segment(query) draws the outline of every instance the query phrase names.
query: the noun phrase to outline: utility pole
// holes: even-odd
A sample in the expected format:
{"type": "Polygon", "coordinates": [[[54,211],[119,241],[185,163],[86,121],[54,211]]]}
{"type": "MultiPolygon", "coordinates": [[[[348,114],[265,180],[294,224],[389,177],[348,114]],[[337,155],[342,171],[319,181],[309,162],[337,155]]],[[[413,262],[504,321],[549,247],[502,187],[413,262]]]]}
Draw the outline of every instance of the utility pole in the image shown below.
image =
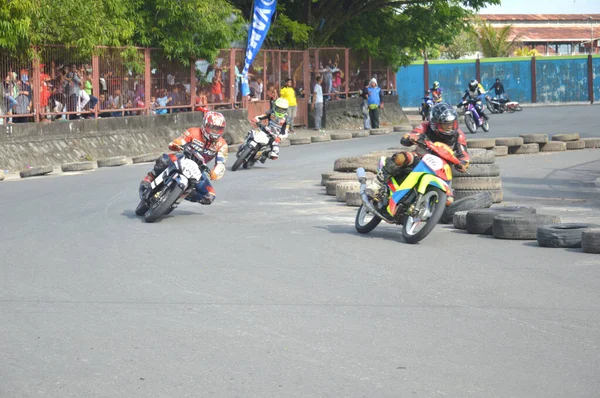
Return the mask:
{"type": "Polygon", "coordinates": [[[591,32],[590,49],[590,54],[593,54],[594,50],[594,32],[593,34],[594,29],[594,25],[593,23],[594,21],[592,16],[589,16],[588,20],[590,21],[591,32]]]}

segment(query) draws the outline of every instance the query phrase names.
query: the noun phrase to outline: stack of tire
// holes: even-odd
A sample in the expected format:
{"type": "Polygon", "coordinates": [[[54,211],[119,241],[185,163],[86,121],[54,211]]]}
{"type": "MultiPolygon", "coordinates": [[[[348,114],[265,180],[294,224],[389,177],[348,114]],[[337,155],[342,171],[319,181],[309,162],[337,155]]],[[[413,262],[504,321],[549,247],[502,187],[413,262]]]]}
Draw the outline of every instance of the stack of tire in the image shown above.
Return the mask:
{"type": "Polygon", "coordinates": [[[467,173],[462,173],[455,170],[453,174],[452,186],[455,200],[457,200],[487,192],[491,197],[493,203],[502,203],[503,197],[502,184],[499,167],[495,162],[496,156],[503,156],[503,152],[497,155],[495,151],[496,143],[494,139],[474,139],[468,140],[468,151],[471,158],[470,166],[467,173]]]}

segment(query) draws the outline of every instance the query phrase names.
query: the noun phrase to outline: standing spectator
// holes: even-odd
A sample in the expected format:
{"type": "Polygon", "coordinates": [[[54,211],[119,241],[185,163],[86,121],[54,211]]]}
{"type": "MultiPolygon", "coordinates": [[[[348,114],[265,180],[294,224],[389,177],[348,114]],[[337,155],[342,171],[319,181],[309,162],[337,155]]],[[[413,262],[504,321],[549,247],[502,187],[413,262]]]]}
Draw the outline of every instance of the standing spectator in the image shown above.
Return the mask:
{"type": "Polygon", "coordinates": [[[172,98],[167,96],[166,90],[164,89],[160,92],[159,96],[161,97],[157,98],[157,103],[158,105],[156,110],[156,114],[165,114],[169,111],[164,107],[168,106],[172,102],[172,98]]]}
{"type": "Polygon", "coordinates": [[[368,101],[369,95],[369,81],[365,79],[363,86],[360,96],[362,100],[361,103],[361,112],[363,116],[363,126],[364,130],[370,130],[371,128],[370,118],[369,111],[369,105],[368,101]]]}
{"type": "Polygon", "coordinates": [[[273,109],[273,103],[279,98],[277,90],[274,84],[273,83],[269,83],[267,87],[266,99],[270,101],[270,109],[273,109]]]}
{"type": "Polygon", "coordinates": [[[211,103],[222,103],[223,101],[222,93],[223,83],[221,76],[222,76],[222,71],[219,69],[217,69],[212,80],[211,103]]]}
{"type": "MultiPolygon", "coordinates": [[[[124,99],[121,93],[121,89],[115,89],[114,96],[110,96],[109,99],[110,108],[114,110],[119,110],[124,108],[124,99]]],[[[117,117],[122,116],[122,112],[117,111],[113,111],[111,115],[113,116],[111,117],[117,117]]]]}
{"type": "MultiPolygon", "coordinates": [[[[12,113],[14,108],[17,104],[16,98],[18,95],[18,89],[16,83],[16,74],[13,72],[9,72],[6,77],[3,83],[4,93],[4,99],[6,102],[6,114],[12,113]]],[[[12,118],[9,118],[7,123],[12,123],[12,118]]]]}
{"type": "MultiPolygon", "coordinates": [[[[31,111],[32,90],[28,82],[28,75],[26,71],[22,69],[21,74],[21,80],[18,81],[16,85],[18,90],[18,94],[16,98],[17,103],[13,110],[15,115],[20,115],[29,114],[31,111]]],[[[28,117],[19,117],[15,116],[13,119],[13,123],[23,123],[27,122],[28,117]]]]}
{"type": "Polygon", "coordinates": [[[41,120],[44,122],[51,122],[51,116],[47,113],[50,113],[49,100],[51,93],[50,94],[51,77],[44,72],[45,64],[40,64],[40,105],[42,114],[47,114],[46,117],[41,120]]]}
{"type": "Polygon", "coordinates": [[[495,96],[500,99],[505,99],[505,90],[503,84],[501,83],[499,78],[496,78],[495,84],[494,84],[490,87],[488,91],[492,91],[492,87],[495,91],[495,96]]]}
{"type": "Polygon", "coordinates": [[[312,108],[315,112],[314,119],[315,117],[315,126],[314,130],[318,130],[320,132],[326,132],[322,128],[321,122],[323,113],[323,93],[321,84],[322,80],[322,76],[317,76],[316,80],[316,84],[315,84],[313,89],[312,108]]]}
{"type": "Polygon", "coordinates": [[[368,89],[369,94],[368,97],[368,103],[371,128],[375,129],[379,129],[379,109],[383,109],[384,106],[383,101],[382,92],[380,88],[378,87],[376,78],[372,78],[370,81],[370,85],[368,89]]]}
{"type": "Polygon", "coordinates": [[[290,132],[294,133],[293,125],[296,114],[297,106],[296,95],[295,90],[293,86],[293,82],[291,78],[287,78],[285,82],[285,86],[280,91],[280,97],[286,99],[289,105],[288,112],[288,117],[290,128],[290,132]]]}

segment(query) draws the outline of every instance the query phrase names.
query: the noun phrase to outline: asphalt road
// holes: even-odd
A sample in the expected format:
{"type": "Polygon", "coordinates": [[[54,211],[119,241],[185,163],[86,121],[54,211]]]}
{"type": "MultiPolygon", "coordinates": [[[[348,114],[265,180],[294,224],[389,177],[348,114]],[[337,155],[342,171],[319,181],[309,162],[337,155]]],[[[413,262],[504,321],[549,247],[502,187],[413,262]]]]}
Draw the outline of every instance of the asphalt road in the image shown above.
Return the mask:
{"type": "MultiPolygon", "coordinates": [[[[320,173],[331,170],[334,159],[398,145],[399,134],[281,149],[281,160],[247,171],[229,172],[215,184],[218,200],[210,207],[185,202],[162,222],[147,225],[134,216],[138,183],[149,165],[103,169],[71,176],[53,176],[0,183],[0,397],[413,397],[597,397],[600,391],[600,257],[574,250],[540,248],[531,242],[505,241],[470,235],[440,225],[419,245],[403,244],[399,227],[381,225],[368,236],[358,236],[353,227],[355,209],[337,203],[319,185],[320,173]]],[[[507,202],[535,205],[539,212],[562,215],[564,220],[598,220],[598,189],[591,183],[600,173],[600,149],[545,155],[500,158],[507,202]]],[[[503,115],[515,133],[549,131],[555,113],[564,112],[553,130],[591,132],[595,106],[565,111],[560,108],[526,110],[520,114],[503,115]],[[548,124],[534,129],[521,126],[520,120],[536,123],[542,113],[548,124]]]]}

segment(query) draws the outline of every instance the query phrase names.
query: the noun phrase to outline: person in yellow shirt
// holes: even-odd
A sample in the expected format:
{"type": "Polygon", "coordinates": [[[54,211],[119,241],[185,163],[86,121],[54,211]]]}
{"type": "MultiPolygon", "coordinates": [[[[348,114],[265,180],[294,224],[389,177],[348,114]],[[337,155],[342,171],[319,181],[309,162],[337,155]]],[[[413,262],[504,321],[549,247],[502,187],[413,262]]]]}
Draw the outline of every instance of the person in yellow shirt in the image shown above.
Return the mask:
{"type": "Polygon", "coordinates": [[[290,132],[294,132],[293,128],[293,124],[295,116],[296,116],[297,104],[295,90],[293,86],[293,79],[289,78],[285,80],[285,85],[280,91],[280,97],[286,99],[289,105],[288,111],[288,115],[290,128],[290,132]]]}

